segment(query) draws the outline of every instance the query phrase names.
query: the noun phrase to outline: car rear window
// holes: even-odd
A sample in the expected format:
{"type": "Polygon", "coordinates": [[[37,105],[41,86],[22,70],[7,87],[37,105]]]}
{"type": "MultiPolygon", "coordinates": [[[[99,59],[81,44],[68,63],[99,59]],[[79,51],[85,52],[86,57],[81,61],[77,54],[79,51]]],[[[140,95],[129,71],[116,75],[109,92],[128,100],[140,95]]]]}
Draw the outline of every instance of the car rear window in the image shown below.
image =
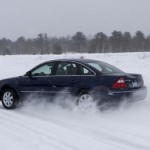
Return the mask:
{"type": "Polygon", "coordinates": [[[111,65],[104,62],[96,61],[91,62],[93,61],[89,62],[87,62],[87,64],[93,67],[102,73],[108,74],[111,73],[121,73],[124,72],[119,69],[111,65]]]}

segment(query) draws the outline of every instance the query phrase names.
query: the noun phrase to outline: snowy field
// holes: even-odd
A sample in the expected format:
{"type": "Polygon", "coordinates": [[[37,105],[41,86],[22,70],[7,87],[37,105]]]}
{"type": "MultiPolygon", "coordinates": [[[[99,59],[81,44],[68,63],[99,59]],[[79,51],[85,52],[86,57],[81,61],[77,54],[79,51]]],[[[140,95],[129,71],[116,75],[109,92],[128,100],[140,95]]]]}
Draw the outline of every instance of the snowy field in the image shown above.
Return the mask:
{"type": "Polygon", "coordinates": [[[100,113],[95,110],[85,114],[75,110],[64,109],[57,105],[51,105],[47,103],[42,103],[34,105],[34,103],[29,103],[22,107],[15,110],[11,110],[9,111],[4,109],[0,103],[0,150],[150,150],[150,79],[150,53],[123,53],[121,54],[74,54],[52,55],[45,55],[41,56],[37,55],[31,56],[0,56],[0,79],[22,75],[27,71],[36,65],[44,61],[59,58],[77,58],[82,57],[105,61],[118,67],[126,72],[133,73],[138,73],[142,74],[146,85],[148,89],[148,95],[146,100],[135,103],[130,106],[123,104],[118,110],[110,110],[100,113]]]}

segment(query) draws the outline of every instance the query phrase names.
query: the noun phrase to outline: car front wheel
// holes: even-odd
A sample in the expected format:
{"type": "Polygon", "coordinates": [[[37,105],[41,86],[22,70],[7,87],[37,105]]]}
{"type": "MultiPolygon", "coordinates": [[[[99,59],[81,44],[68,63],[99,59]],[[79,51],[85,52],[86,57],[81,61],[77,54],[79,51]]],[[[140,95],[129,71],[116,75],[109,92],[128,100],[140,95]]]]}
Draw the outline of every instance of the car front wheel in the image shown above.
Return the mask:
{"type": "Polygon", "coordinates": [[[17,95],[14,90],[10,89],[7,89],[3,91],[2,96],[2,103],[4,108],[9,109],[14,109],[16,107],[18,99],[17,95]]]}

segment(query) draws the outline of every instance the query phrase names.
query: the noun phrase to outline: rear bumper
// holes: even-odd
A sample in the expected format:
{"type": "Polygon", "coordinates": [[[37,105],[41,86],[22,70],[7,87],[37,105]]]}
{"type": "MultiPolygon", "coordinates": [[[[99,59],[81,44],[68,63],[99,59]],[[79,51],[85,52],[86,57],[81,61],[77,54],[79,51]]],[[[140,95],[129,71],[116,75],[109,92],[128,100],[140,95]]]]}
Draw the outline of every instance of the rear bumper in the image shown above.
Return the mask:
{"type": "Polygon", "coordinates": [[[129,90],[123,91],[109,91],[108,95],[114,98],[115,99],[128,99],[129,101],[133,101],[144,100],[146,98],[147,94],[147,89],[144,85],[142,88],[129,90]]]}
{"type": "Polygon", "coordinates": [[[2,91],[0,91],[0,102],[2,99],[2,91]]]}

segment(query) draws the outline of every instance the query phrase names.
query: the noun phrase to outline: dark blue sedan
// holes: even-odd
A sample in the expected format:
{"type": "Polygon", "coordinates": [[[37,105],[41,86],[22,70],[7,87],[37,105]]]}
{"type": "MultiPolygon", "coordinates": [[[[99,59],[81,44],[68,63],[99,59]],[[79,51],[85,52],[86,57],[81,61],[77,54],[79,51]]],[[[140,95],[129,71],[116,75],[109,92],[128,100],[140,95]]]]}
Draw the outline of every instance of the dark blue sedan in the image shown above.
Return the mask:
{"type": "Polygon", "coordinates": [[[6,79],[0,81],[0,98],[5,109],[12,109],[16,107],[20,101],[22,101],[26,96],[31,94],[36,95],[45,95],[50,97],[55,96],[59,94],[70,94],[76,97],[76,104],[85,107],[95,100],[99,104],[106,102],[118,102],[126,97],[129,101],[140,100],[144,99],[146,96],[146,88],[143,83],[142,75],[138,74],[132,74],[126,73],[107,63],[95,60],[83,59],[78,59],[74,60],[70,59],[63,59],[59,60],[48,61],[43,63],[30,70],[25,75],[18,77],[6,79]]]}

